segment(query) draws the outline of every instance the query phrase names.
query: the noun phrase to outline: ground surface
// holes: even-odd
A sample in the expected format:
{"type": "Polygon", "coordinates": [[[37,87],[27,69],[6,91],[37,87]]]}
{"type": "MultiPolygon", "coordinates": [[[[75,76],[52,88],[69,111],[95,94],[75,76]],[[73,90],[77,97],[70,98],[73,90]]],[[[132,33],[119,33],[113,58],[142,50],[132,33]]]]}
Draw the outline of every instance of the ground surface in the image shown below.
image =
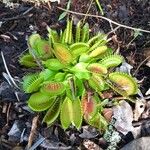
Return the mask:
{"type": "MultiPolygon", "coordinates": [[[[21,67],[18,62],[19,57],[27,48],[26,38],[35,30],[43,36],[46,36],[46,25],[56,29],[62,28],[66,25],[65,19],[58,21],[59,15],[63,12],[57,8],[57,2],[50,5],[44,4],[37,6],[31,3],[20,2],[15,4],[10,8],[0,2],[0,51],[3,51],[8,67],[12,76],[21,78],[25,74],[27,73],[27,70],[21,67]]],[[[0,143],[0,149],[11,149],[18,144],[20,149],[24,149],[28,141],[24,139],[20,142],[20,136],[23,135],[21,129],[25,129],[26,137],[29,135],[31,126],[32,118],[37,115],[26,110],[26,95],[20,93],[21,102],[17,102],[16,98],[14,94],[14,89],[8,85],[2,74],[5,70],[1,57],[0,60],[0,88],[4,88],[8,89],[0,93],[0,134],[1,138],[0,143]],[[16,139],[10,137],[10,130],[14,124],[15,123],[19,126],[18,132],[12,133],[16,135],[16,139]]],[[[108,44],[115,49],[120,48],[120,53],[125,57],[127,62],[133,66],[132,73],[141,81],[140,88],[143,94],[143,96],[150,86],[150,67],[146,66],[146,62],[138,68],[141,62],[145,60],[150,54],[150,34],[144,32],[133,41],[134,36],[134,32],[135,31],[123,28],[119,28],[115,33],[110,34],[110,37],[116,35],[118,39],[108,44]]],[[[150,1],[126,0],[107,0],[105,1],[101,1],[105,16],[117,22],[130,26],[147,30],[150,30],[150,1]]],[[[38,130],[36,134],[38,136],[46,137],[50,145],[56,149],[61,146],[65,149],[73,148],[82,147],[82,142],[86,139],[79,137],[80,132],[78,132],[73,129],[71,131],[65,132],[60,128],[59,124],[47,129],[45,125],[41,125],[39,121],[38,122],[38,130]]],[[[85,19],[90,25],[91,32],[94,33],[101,31],[107,33],[112,30],[108,21],[96,18],[89,17],[85,19]]],[[[86,13],[90,4],[90,1],[86,0],[85,1],[79,0],[73,0],[71,6],[71,11],[86,13]]],[[[100,14],[94,2],[88,14],[93,14],[100,15],[100,14]]],[[[102,135],[98,134],[98,136],[94,135],[94,138],[90,138],[94,142],[104,147],[108,144],[100,144],[99,141],[102,135]]],[[[59,6],[65,8],[66,6],[66,1],[62,0],[59,6]]],[[[76,20],[83,19],[83,16],[73,15],[76,20]]],[[[113,28],[118,27],[113,25],[113,28]]],[[[37,120],[40,120],[40,116],[37,120]]]]}

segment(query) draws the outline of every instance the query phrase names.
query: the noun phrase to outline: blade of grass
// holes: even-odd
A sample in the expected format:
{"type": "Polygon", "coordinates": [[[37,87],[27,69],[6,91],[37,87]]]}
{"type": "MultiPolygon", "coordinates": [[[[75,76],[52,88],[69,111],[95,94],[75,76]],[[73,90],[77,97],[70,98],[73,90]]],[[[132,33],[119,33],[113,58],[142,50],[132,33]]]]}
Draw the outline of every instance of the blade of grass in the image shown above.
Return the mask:
{"type": "Polygon", "coordinates": [[[99,0],[95,0],[96,3],[101,13],[101,15],[104,15],[104,13],[100,3],[99,0]]]}
{"type": "MultiPolygon", "coordinates": [[[[68,12],[63,12],[59,17],[58,21],[59,20],[61,20],[66,17],[67,13],[68,12]]],[[[69,0],[67,4],[67,8],[65,9],[69,10],[71,5],[71,0],[69,0]]]]}

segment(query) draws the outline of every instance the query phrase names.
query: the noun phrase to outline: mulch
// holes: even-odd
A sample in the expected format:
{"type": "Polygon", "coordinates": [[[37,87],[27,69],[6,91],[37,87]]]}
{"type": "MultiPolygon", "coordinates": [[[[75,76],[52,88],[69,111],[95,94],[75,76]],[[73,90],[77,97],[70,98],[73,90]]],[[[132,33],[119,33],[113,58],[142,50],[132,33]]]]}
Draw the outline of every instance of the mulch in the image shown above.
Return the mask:
{"type": "MultiPolygon", "coordinates": [[[[6,4],[0,2],[0,51],[3,51],[9,71],[13,77],[21,79],[29,70],[21,67],[18,61],[19,57],[27,48],[27,37],[36,31],[44,37],[46,37],[47,32],[46,27],[47,25],[55,29],[63,29],[66,24],[66,18],[58,22],[59,15],[63,12],[57,8],[57,3],[51,3],[51,5],[43,4],[36,6],[32,3],[19,1],[19,3],[15,3],[13,7],[6,7],[6,4]]],[[[3,78],[2,72],[6,72],[1,57],[0,60],[0,90],[4,89],[0,94],[0,149],[12,149],[12,147],[23,149],[27,146],[27,138],[30,133],[32,119],[37,115],[29,111],[26,107],[26,101],[28,96],[21,92],[19,94],[21,101],[18,102],[14,94],[15,89],[9,85],[4,77],[3,78]],[[17,126],[18,131],[10,133],[10,130],[14,124],[17,126]],[[22,129],[26,130],[25,134],[22,133],[22,129]],[[20,142],[20,137],[22,135],[23,139],[20,142]],[[14,134],[15,138],[11,136],[14,134]]],[[[104,10],[105,16],[117,22],[130,26],[147,30],[150,30],[150,4],[149,0],[142,1],[134,0],[102,0],[101,4],[104,10]]],[[[120,27],[115,33],[117,36],[117,41],[110,42],[109,45],[115,49],[117,48],[119,41],[120,52],[125,58],[127,62],[133,66],[132,73],[134,74],[140,64],[148,55],[147,51],[150,51],[150,34],[146,33],[142,33],[142,35],[137,37],[130,45],[128,45],[134,37],[134,31],[120,27]]],[[[45,124],[41,124],[38,120],[38,128],[36,132],[36,138],[37,142],[42,137],[48,139],[47,143],[52,145],[48,147],[55,147],[55,149],[61,147],[65,149],[75,149],[78,147],[85,148],[81,143],[85,140],[79,136],[81,134],[73,128],[70,131],[64,132],[58,123],[47,129],[45,124]]],[[[140,88],[143,94],[149,89],[150,81],[150,67],[146,66],[144,62],[136,72],[135,77],[139,80],[143,80],[140,84],[140,88]]],[[[85,19],[90,24],[91,33],[96,33],[100,31],[107,33],[111,31],[110,22],[96,18],[89,17],[85,19]]],[[[91,1],[87,0],[72,0],[71,11],[86,13],[91,1]]],[[[106,143],[100,144],[99,140],[102,136],[99,132],[97,137],[90,139],[104,148],[108,147],[106,143]]],[[[88,14],[93,14],[100,15],[99,11],[94,2],[88,14]]],[[[67,0],[62,0],[59,6],[65,8],[66,8],[67,0]]],[[[83,19],[83,16],[72,15],[78,20],[83,19]]],[[[117,26],[112,25],[114,29],[117,26]]],[[[110,37],[114,36],[113,32],[110,37]]],[[[40,114],[39,120],[41,120],[41,116],[40,114]]],[[[45,148],[47,144],[43,144],[45,148]]],[[[42,149],[40,146],[38,149],[42,149]]]]}

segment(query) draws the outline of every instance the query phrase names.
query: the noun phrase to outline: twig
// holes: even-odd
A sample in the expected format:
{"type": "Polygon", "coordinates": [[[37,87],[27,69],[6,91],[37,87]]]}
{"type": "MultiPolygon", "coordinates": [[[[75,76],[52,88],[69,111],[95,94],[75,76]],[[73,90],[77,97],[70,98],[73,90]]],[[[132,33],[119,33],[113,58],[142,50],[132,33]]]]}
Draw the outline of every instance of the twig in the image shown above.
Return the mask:
{"type": "MultiPolygon", "coordinates": [[[[93,1],[94,0],[91,0],[90,4],[86,13],[87,14],[88,14],[91,8],[93,1]]],[[[87,17],[85,14],[85,17],[83,19],[83,25],[87,17]]]]}
{"type": "Polygon", "coordinates": [[[18,101],[19,102],[20,102],[19,95],[18,97],[18,92],[15,91],[14,93],[18,101]]]}
{"type": "Polygon", "coordinates": [[[40,115],[38,115],[34,117],[32,121],[32,125],[30,133],[28,140],[28,146],[27,144],[28,150],[32,145],[32,144],[36,131],[37,127],[37,123],[39,116],[40,115]]]}
{"type": "Polygon", "coordinates": [[[108,35],[107,36],[111,34],[111,33],[115,33],[115,31],[116,31],[121,27],[119,26],[118,26],[112,30],[106,34],[108,35]]]}
{"type": "Polygon", "coordinates": [[[22,143],[24,139],[24,134],[26,130],[26,128],[24,128],[21,134],[20,139],[20,143],[22,143]]]}
{"type": "Polygon", "coordinates": [[[148,99],[150,99],[150,96],[146,96],[143,98],[147,100],[148,99]]]}
{"type": "Polygon", "coordinates": [[[30,12],[34,7],[32,7],[30,8],[23,13],[14,17],[8,18],[2,18],[0,21],[9,21],[14,20],[27,18],[28,16],[25,15],[30,12]]]}
{"type": "MultiPolygon", "coordinates": [[[[7,81],[10,86],[13,87],[12,83],[11,83],[9,75],[7,73],[3,72],[2,74],[3,76],[7,81]]],[[[18,94],[17,90],[16,92],[15,90],[14,93],[19,103],[20,100],[18,94]]]]}
{"type": "Polygon", "coordinates": [[[146,118],[146,119],[141,120],[137,122],[133,122],[132,125],[135,127],[139,126],[146,123],[150,121],[150,118],[146,118]]]}
{"type": "Polygon", "coordinates": [[[141,32],[150,33],[150,31],[149,30],[145,30],[140,28],[137,28],[125,25],[114,21],[108,18],[102,16],[89,14],[81,13],[68,10],[65,9],[60,7],[56,7],[59,9],[67,12],[68,13],[74,14],[77,15],[91,17],[100,18],[112,23],[113,24],[117,25],[118,26],[132,30],[137,30],[141,32]]]}
{"type": "Polygon", "coordinates": [[[48,149],[53,150],[71,150],[73,148],[70,146],[67,147],[63,146],[56,146],[58,147],[53,146],[49,147],[48,145],[48,149]]]}
{"type": "Polygon", "coordinates": [[[2,108],[2,113],[6,113],[7,112],[7,108],[8,104],[6,103],[5,102],[2,108]]]}
{"type": "Polygon", "coordinates": [[[3,72],[2,73],[3,77],[5,78],[10,86],[13,87],[13,86],[7,73],[3,72]]]}
{"type": "Polygon", "coordinates": [[[21,52],[18,56],[15,57],[18,58],[23,55],[23,54],[29,50],[27,47],[26,49],[21,52]]]}
{"type": "Polygon", "coordinates": [[[115,33],[114,30],[112,23],[112,22],[109,21],[110,26],[111,30],[111,32],[112,30],[114,34],[115,33]]]}
{"type": "Polygon", "coordinates": [[[150,57],[149,55],[148,57],[141,62],[133,74],[135,76],[137,73],[139,69],[150,57]]]}
{"type": "Polygon", "coordinates": [[[34,7],[34,6],[30,8],[25,11],[22,15],[25,15],[31,11],[34,7]]]}
{"type": "Polygon", "coordinates": [[[7,122],[5,126],[7,126],[9,122],[9,117],[11,105],[11,103],[9,103],[7,111],[7,122]]]}
{"type": "Polygon", "coordinates": [[[34,150],[42,143],[44,143],[42,142],[46,139],[43,137],[41,137],[37,142],[32,145],[33,146],[28,149],[29,150],[34,150]]]}
{"type": "Polygon", "coordinates": [[[0,21],[6,21],[4,22],[9,21],[21,19],[27,18],[29,16],[17,16],[9,18],[4,18],[0,19],[0,21]]]}
{"type": "Polygon", "coordinates": [[[1,50],[1,54],[4,66],[7,73],[11,81],[15,87],[19,89],[18,85],[16,84],[8,69],[4,56],[3,52],[1,50]]]}
{"type": "Polygon", "coordinates": [[[37,56],[34,51],[29,44],[28,42],[28,48],[30,49],[31,53],[31,54],[39,67],[41,70],[44,70],[44,67],[43,67],[41,62],[37,56]]]}

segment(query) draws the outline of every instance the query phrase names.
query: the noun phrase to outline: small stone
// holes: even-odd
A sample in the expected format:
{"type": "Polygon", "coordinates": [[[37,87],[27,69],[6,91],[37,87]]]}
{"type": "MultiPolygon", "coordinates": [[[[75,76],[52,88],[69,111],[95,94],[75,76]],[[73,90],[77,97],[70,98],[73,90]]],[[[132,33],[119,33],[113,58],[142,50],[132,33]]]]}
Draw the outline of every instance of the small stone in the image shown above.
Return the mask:
{"type": "Polygon", "coordinates": [[[120,149],[122,150],[150,150],[150,144],[149,146],[150,138],[150,137],[143,137],[138,139],[137,139],[124,146],[124,147],[120,149]]]}

